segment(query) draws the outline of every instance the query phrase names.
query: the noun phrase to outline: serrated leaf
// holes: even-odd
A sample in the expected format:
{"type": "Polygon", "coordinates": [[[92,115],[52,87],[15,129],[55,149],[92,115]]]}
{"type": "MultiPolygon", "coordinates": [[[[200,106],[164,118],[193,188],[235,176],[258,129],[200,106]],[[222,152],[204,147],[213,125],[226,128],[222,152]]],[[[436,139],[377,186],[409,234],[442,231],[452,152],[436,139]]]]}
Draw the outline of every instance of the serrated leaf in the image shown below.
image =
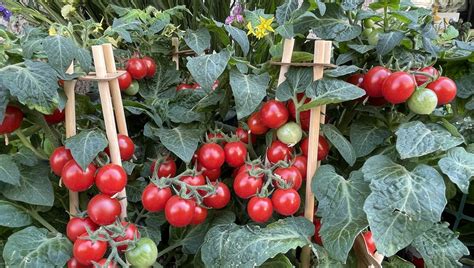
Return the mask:
{"type": "Polygon", "coordinates": [[[330,78],[323,78],[312,83],[310,87],[306,91],[306,96],[312,99],[312,101],[300,107],[300,111],[306,110],[325,104],[334,104],[356,99],[361,97],[365,95],[365,91],[362,89],[354,85],[338,79],[330,78]]]}
{"type": "Polygon", "coordinates": [[[392,51],[401,41],[405,36],[406,35],[402,32],[398,31],[391,31],[393,32],[384,33],[380,33],[379,35],[379,39],[377,44],[376,49],[377,54],[382,55],[384,55],[392,51]]]}
{"type": "Polygon", "coordinates": [[[146,99],[162,99],[163,95],[170,91],[175,92],[176,86],[181,80],[180,76],[180,72],[176,69],[176,65],[173,63],[166,65],[160,62],[157,62],[157,71],[151,83],[150,83],[145,86],[140,88],[139,94],[146,99]]]}
{"type": "Polygon", "coordinates": [[[0,181],[6,183],[14,185],[19,185],[20,183],[20,172],[18,168],[11,155],[4,154],[0,154],[0,181]]]}
{"type": "Polygon", "coordinates": [[[292,268],[294,267],[290,260],[284,255],[283,254],[279,254],[273,258],[269,259],[258,268],[292,268]]]}
{"type": "Polygon", "coordinates": [[[108,146],[108,141],[104,134],[99,129],[83,130],[78,134],[67,139],[64,144],[65,144],[66,148],[70,149],[72,155],[74,159],[79,165],[83,170],[86,170],[89,164],[94,160],[98,153],[104,150],[108,146]]]}
{"type": "Polygon", "coordinates": [[[235,100],[236,106],[237,118],[241,119],[251,114],[258,106],[266,95],[266,90],[268,86],[270,81],[270,77],[267,72],[259,75],[250,74],[246,75],[239,72],[233,69],[230,73],[230,83],[233,95],[235,100]]]}
{"type": "Polygon", "coordinates": [[[448,151],[447,155],[438,162],[438,164],[442,172],[447,175],[452,182],[456,184],[463,193],[467,194],[469,191],[469,187],[470,181],[474,175],[474,154],[468,152],[463,148],[457,147],[448,151]]]}
{"type": "Polygon", "coordinates": [[[351,257],[351,255],[350,254],[346,264],[344,264],[330,257],[330,255],[328,251],[323,247],[317,244],[313,243],[312,247],[313,246],[317,253],[317,266],[315,267],[322,268],[344,268],[353,267],[357,266],[357,265],[351,257]]]}
{"type": "Polygon", "coordinates": [[[188,57],[187,59],[188,61],[186,66],[190,72],[196,82],[206,91],[210,91],[214,83],[218,78],[224,71],[230,58],[230,54],[226,49],[216,54],[212,54],[195,57],[188,57]]]}
{"type": "Polygon", "coordinates": [[[337,66],[336,68],[325,71],[324,75],[330,77],[339,77],[354,73],[360,70],[360,68],[354,65],[343,65],[341,66],[337,66]]]}
{"type": "Polygon", "coordinates": [[[382,264],[383,267],[392,268],[415,268],[415,265],[410,262],[407,261],[396,255],[387,259],[387,261],[384,261],[382,264]]]}
{"type": "Polygon", "coordinates": [[[246,32],[238,28],[226,24],[224,26],[226,30],[231,36],[239,45],[241,48],[244,55],[245,56],[248,54],[250,47],[249,41],[246,32]]]}
{"type": "Polygon", "coordinates": [[[279,253],[285,253],[289,250],[309,244],[308,237],[314,234],[314,225],[309,221],[302,217],[289,217],[270,224],[264,228],[254,225],[250,225],[241,226],[234,224],[218,225],[210,229],[201,248],[201,257],[206,267],[253,267],[261,265],[267,260],[275,256],[279,253]]]}
{"type": "Polygon", "coordinates": [[[312,182],[311,187],[318,201],[318,215],[322,216],[320,233],[324,246],[332,258],[341,262],[345,263],[357,235],[368,226],[367,217],[363,209],[364,202],[370,192],[368,183],[364,181],[362,172],[358,171],[353,172],[348,180],[336,173],[335,168],[330,165],[322,165],[317,171],[312,182]]]}
{"type": "Polygon", "coordinates": [[[348,44],[347,46],[352,49],[361,54],[364,54],[371,50],[375,48],[375,46],[371,45],[362,45],[352,44],[348,44]]]}
{"type": "Polygon", "coordinates": [[[292,17],[292,13],[298,9],[298,1],[296,0],[286,0],[283,4],[277,7],[275,17],[279,25],[283,25],[286,22],[292,17]]]}
{"type": "Polygon", "coordinates": [[[134,172],[133,171],[137,165],[137,164],[134,163],[130,161],[123,161],[122,164],[122,166],[128,175],[130,175],[134,172]]]}
{"type": "Polygon", "coordinates": [[[80,66],[84,72],[88,73],[90,70],[92,63],[92,59],[90,51],[84,48],[76,48],[75,51],[75,58],[80,66]]]}
{"type": "Polygon", "coordinates": [[[343,10],[348,11],[355,10],[361,6],[364,2],[364,0],[343,0],[341,4],[341,8],[342,6],[343,10]]]}
{"type": "Polygon", "coordinates": [[[474,76],[472,73],[468,73],[455,80],[455,81],[457,88],[456,96],[463,99],[466,99],[473,95],[474,95],[474,87],[472,86],[474,83],[474,76]]]}
{"type": "Polygon", "coordinates": [[[425,263],[426,267],[462,267],[463,265],[458,261],[462,256],[470,254],[468,248],[458,239],[458,235],[448,228],[448,223],[437,223],[413,241],[413,245],[421,255],[425,263]]]}
{"type": "Polygon", "coordinates": [[[156,134],[160,139],[161,143],[169,150],[172,152],[182,160],[188,164],[191,160],[193,155],[197,148],[201,135],[201,131],[198,129],[192,127],[188,127],[184,125],[181,125],[175,128],[171,129],[160,128],[156,130],[156,134]]]}
{"type": "Polygon", "coordinates": [[[433,43],[433,41],[425,37],[422,37],[422,41],[423,47],[427,52],[431,53],[431,55],[436,56],[440,50],[440,48],[433,43]]]}
{"type": "Polygon", "coordinates": [[[324,15],[319,17],[312,29],[315,34],[320,38],[327,40],[334,40],[340,42],[352,40],[361,34],[362,28],[358,25],[353,25],[348,21],[347,17],[342,9],[338,4],[333,3],[329,3],[325,5],[327,9],[324,15]]]}
{"type": "Polygon", "coordinates": [[[297,93],[304,92],[311,84],[313,80],[312,68],[290,68],[286,75],[287,79],[283,83],[279,85],[276,91],[276,98],[281,101],[286,101],[292,99],[297,93]]]}
{"type": "Polygon", "coordinates": [[[342,65],[347,63],[351,61],[356,57],[356,53],[352,51],[350,52],[343,53],[339,55],[338,56],[336,60],[336,65],[342,65]]]}
{"type": "Polygon", "coordinates": [[[384,140],[390,136],[390,130],[380,128],[374,124],[361,123],[357,122],[352,124],[350,130],[350,140],[353,146],[356,153],[357,157],[362,157],[367,155],[371,153],[378,146],[384,142],[384,140]]]}
{"type": "Polygon", "coordinates": [[[14,267],[28,268],[45,267],[64,267],[71,256],[72,249],[72,245],[68,238],[60,234],[52,235],[45,229],[32,226],[15,233],[9,237],[3,252],[3,257],[7,266],[14,267]]]}
{"type": "Polygon", "coordinates": [[[204,53],[205,50],[210,47],[210,43],[211,37],[209,31],[205,28],[200,28],[196,30],[187,29],[184,35],[184,40],[189,47],[195,52],[199,55],[204,53]]]}
{"type": "Polygon", "coordinates": [[[130,43],[132,42],[130,31],[138,30],[141,23],[140,22],[135,20],[131,21],[127,21],[123,19],[117,18],[115,18],[111,27],[111,28],[107,29],[105,33],[109,32],[110,31],[117,33],[121,37],[123,38],[125,42],[130,43]]]}
{"type": "Polygon", "coordinates": [[[142,179],[137,179],[135,180],[127,183],[126,188],[127,196],[127,200],[130,202],[137,202],[141,201],[141,196],[144,189],[147,186],[147,182],[142,179]]]}
{"type": "Polygon", "coordinates": [[[284,38],[286,39],[290,39],[294,37],[295,36],[293,24],[286,24],[278,26],[275,30],[275,32],[280,35],[284,38]]]}
{"type": "Polygon", "coordinates": [[[22,207],[8,201],[0,200],[0,226],[6,226],[4,227],[14,228],[26,226],[31,224],[32,222],[31,216],[28,213],[25,208],[22,207]]]}
{"type": "Polygon", "coordinates": [[[3,122],[7,106],[8,106],[10,95],[9,90],[4,87],[0,84],[0,122],[3,122]]]}
{"type": "Polygon", "coordinates": [[[47,35],[45,32],[38,28],[30,27],[26,26],[20,39],[20,42],[23,53],[24,58],[27,59],[31,59],[35,53],[39,52],[43,50],[42,44],[43,40],[47,35]]]}
{"type": "Polygon", "coordinates": [[[347,163],[351,166],[353,166],[356,160],[356,153],[352,145],[336,127],[330,124],[322,124],[321,128],[325,136],[336,148],[347,163]]]}
{"type": "Polygon", "coordinates": [[[391,256],[412,243],[415,238],[430,228],[434,222],[439,221],[444,208],[447,202],[445,195],[445,185],[442,177],[434,168],[422,164],[415,167],[412,171],[408,171],[404,166],[395,163],[386,156],[378,155],[370,158],[365,162],[362,168],[365,180],[370,182],[371,193],[365,202],[364,207],[377,249],[382,255],[391,256]]]}
{"type": "Polygon", "coordinates": [[[13,160],[17,163],[22,165],[31,166],[29,167],[34,166],[38,163],[38,159],[34,153],[30,149],[25,147],[21,147],[19,151],[12,156],[13,160]]]}
{"type": "Polygon", "coordinates": [[[48,63],[56,69],[60,73],[64,73],[71,64],[75,57],[77,48],[72,39],[58,35],[46,37],[43,41],[43,47],[45,52],[48,57],[48,63]]]}

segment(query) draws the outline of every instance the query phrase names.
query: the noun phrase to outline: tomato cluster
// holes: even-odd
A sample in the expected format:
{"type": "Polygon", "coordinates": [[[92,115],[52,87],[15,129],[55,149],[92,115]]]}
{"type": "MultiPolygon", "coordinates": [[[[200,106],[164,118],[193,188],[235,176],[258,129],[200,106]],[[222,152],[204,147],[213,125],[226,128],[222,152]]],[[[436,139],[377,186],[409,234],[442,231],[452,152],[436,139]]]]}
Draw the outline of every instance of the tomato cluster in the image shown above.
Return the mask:
{"type": "Polygon", "coordinates": [[[118,78],[120,88],[125,94],[130,95],[135,95],[139,89],[139,85],[137,81],[146,78],[153,78],[156,72],[157,66],[155,62],[152,58],[146,56],[142,58],[132,58],[127,61],[126,66],[126,72],[118,78]]]}

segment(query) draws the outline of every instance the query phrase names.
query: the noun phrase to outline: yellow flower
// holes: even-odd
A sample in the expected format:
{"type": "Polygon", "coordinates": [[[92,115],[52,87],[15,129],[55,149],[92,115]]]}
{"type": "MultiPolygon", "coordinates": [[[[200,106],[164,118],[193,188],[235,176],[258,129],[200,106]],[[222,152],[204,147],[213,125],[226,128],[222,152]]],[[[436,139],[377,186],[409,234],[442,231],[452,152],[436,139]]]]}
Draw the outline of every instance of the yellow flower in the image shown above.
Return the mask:
{"type": "Polygon", "coordinates": [[[248,30],[248,31],[247,35],[251,35],[249,34],[255,35],[255,32],[253,27],[252,26],[251,22],[249,21],[247,25],[246,26],[248,30]]]}
{"type": "Polygon", "coordinates": [[[260,23],[257,27],[257,28],[262,29],[266,31],[274,32],[274,30],[271,26],[272,23],[274,19],[274,17],[269,18],[271,19],[266,19],[260,16],[260,23]]]}
{"type": "Polygon", "coordinates": [[[55,28],[54,27],[50,27],[48,31],[49,35],[49,36],[53,36],[57,35],[57,32],[55,28]]]}
{"type": "Polygon", "coordinates": [[[266,36],[267,34],[268,36],[268,32],[263,29],[259,29],[258,26],[255,34],[255,37],[256,35],[257,39],[260,39],[266,36]]]}

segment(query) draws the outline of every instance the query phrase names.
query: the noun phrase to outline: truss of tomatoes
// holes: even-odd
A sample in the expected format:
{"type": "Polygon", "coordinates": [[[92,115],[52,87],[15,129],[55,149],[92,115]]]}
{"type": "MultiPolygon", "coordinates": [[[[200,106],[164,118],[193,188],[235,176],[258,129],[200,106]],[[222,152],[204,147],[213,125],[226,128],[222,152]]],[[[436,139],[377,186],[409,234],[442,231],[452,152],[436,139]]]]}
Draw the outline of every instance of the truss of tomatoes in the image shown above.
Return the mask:
{"type": "Polygon", "coordinates": [[[146,78],[148,79],[153,78],[156,72],[157,66],[155,62],[152,58],[146,56],[142,58],[135,57],[130,59],[126,62],[126,70],[124,74],[118,77],[119,87],[121,91],[128,95],[135,95],[139,90],[139,85],[137,81],[146,78]]]}

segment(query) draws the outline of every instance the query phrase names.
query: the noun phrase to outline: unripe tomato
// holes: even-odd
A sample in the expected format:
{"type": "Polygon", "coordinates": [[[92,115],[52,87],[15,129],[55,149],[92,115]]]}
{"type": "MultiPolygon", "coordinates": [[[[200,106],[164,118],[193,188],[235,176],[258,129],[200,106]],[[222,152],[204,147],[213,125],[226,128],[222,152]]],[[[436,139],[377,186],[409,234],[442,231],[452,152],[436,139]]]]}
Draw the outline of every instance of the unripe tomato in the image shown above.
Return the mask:
{"type": "Polygon", "coordinates": [[[217,187],[215,193],[207,197],[205,197],[203,201],[205,205],[211,208],[215,209],[219,209],[223,208],[229,203],[231,198],[231,194],[229,189],[226,184],[225,184],[221,182],[216,182],[218,183],[213,185],[217,187]]]}
{"type": "Polygon", "coordinates": [[[364,27],[367,28],[373,28],[375,26],[375,22],[371,19],[370,18],[368,19],[364,19],[364,27]]]}
{"type": "MultiPolygon", "coordinates": [[[[422,72],[434,77],[436,79],[439,75],[439,73],[437,69],[436,69],[432,66],[429,66],[422,68],[416,72],[422,72]]],[[[416,85],[420,86],[424,84],[429,81],[430,78],[428,76],[420,74],[415,74],[416,85]]]]}
{"type": "Polygon", "coordinates": [[[387,68],[380,66],[376,66],[369,70],[364,77],[364,80],[362,84],[362,88],[365,90],[367,95],[371,97],[382,97],[382,87],[385,80],[391,73],[387,68]]]}
{"type": "Polygon", "coordinates": [[[146,186],[142,194],[141,198],[143,206],[147,211],[154,212],[159,212],[164,210],[166,203],[173,195],[171,190],[169,187],[165,188],[158,188],[155,184],[151,183],[146,186]]]}
{"type": "Polygon", "coordinates": [[[72,191],[76,192],[80,192],[84,191],[88,189],[93,185],[95,176],[96,168],[93,164],[89,164],[86,170],[83,170],[76,161],[73,159],[67,162],[64,166],[61,173],[61,177],[62,181],[66,188],[72,191]]]}
{"type": "Polygon", "coordinates": [[[194,89],[193,85],[189,84],[181,83],[183,84],[179,84],[176,89],[176,91],[179,91],[189,89],[193,90],[194,89]]]}
{"type": "MultiPolygon", "coordinates": [[[[158,169],[157,174],[158,178],[171,177],[172,177],[176,176],[176,172],[177,168],[175,161],[171,158],[169,157],[163,162],[158,166],[158,169]]],[[[150,165],[150,170],[153,175],[155,167],[157,161],[153,161],[151,167],[150,165]]]]}
{"type": "Polygon", "coordinates": [[[53,124],[57,124],[64,121],[65,119],[65,110],[62,110],[56,109],[52,114],[48,115],[44,115],[44,117],[47,123],[51,125],[53,124]]]}
{"type": "MultiPolygon", "coordinates": [[[[310,119],[310,110],[306,110],[306,111],[299,112],[301,127],[302,129],[307,130],[309,129],[310,119]]],[[[294,102],[291,100],[289,100],[287,106],[290,116],[294,119],[296,119],[296,112],[297,114],[296,108],[294,102]]],[[[304,93],[298,93],[297,96],[298,101],[300,101],[304,97],[304,93]]],[[[310,102],[311,100],[310,98],[306,98],[304,102],[305,104],[310,102]]]]}
{"type": "MultiPolygon", "coordinates": [[[[329,144],[325,138],[325,137],[320,135],[319,137],[318,148],[318,158],[317,156],[318,161],[321,161],[325,159],[329,153],[329,144]]],[[[304,138],[300,145],[300,146],[303,153],[307,158],[308,155],[308,150],[309,142],[309,138],[304,138]]]]}
{"type": "Polygon", "coordinates": [[[263,124],[269,128],[278,128],[287,122],[289,116],[289,112],[284,103],[274,100],[270,100],[263,105],[260,111],[260,117],[263,124]]]}
{"type": "Polygon", "coordinates": [[[156,68],[157,68],[155,61],[151,58],[146,56],[142,58],[142,62],[144,62],[147,68],[147,71],[146,78],[153,78],[156,72],[156,68]]]}
{"type": "Polygon", "coordinates": [[[132,83],[132,77],[130,73],[126,71],[124,74],[118,77],[119,87],[121,91],[124,91],[128,89],[132,83]]]}
{"type": "MultiPolygon", "coordinates": [[[[121,226],[126,227],[125,231],[125,235],[121,236],[118,236],[113,239],[116,242],[128,241],[132,241],[136,238],[138,239],[140,238],[140,234],[135,224],[126,222],[121,222],[121,226]]],[[[118,250],[122,252],[126,250],[129,247],[126,245],[122,245],[117,247],[118,250]]]]}
{"type": "Polygon", "coordinates": [[[278,128],[277,133],[277,138],[282,142],[290,146],[294,145],[300,142],[300,141],[302,137],[302,130],[299,124],[298,124],[294,122],[289,122],[278,128]]]}
{"type": "Polygon", "coordinates": [[[247,121],[247,124],[252,134],[256,135],[260,135],[264,134],[268,131],[268,127],[264,124],[261,118],[260,112],[256,112],[249,117],[247,121]]]}
{"type": "Polygon", "coordinates": [[[247,131],[240,127],[236,129],[236,135],[240,140],[242,142],[246,144],[248,144],[249,140],[249,136],[251,137],[252,143],[253,144],[257,143],[256,142],[256,137],[255,135],[251,135],[250,130],[247,131]]]}
{"type": "Polygon", "coordinates": [[[0,124],[0,135],[7,134],[11,133],[20,127],[24,116],[22,111],[18,108],[14,106],[7,106],[4,116],[3,120],[0,124]]]}
{"type": "Polygon", "coordinates": [[[207,209],[200,206],[195,206],[194,214],[191,223],[191,225],[198,225],[202,223],[206,220],[208,214],[208,210],[207,209]]]}
{"type": "Polygon", "coordinates": [[[347,82],[357,86],[360,87],[362,87],[364,79],[364,74],[358,73],[359,74],[354,74],[350,76],[347,78],[347,82]]]}
{"type": "Polygon", "coordinates": [[[224,148],[225,154],[225,160],[228,165],[232,167],[238,167],[242,166],[245,162],[247,154],[247,148],[244,143],[240,141],[235,141],[237,142],[230,142],[226,144],[224,148]]]}
{"type": "Polygon", "coordinates": [[[180,197],[175,195],[170,198],[166,204],[165,209],[165,216],[167,220],[172,226],[177,227],[184,227],[188,225],[192,222],[196,205],[194,201],[190,199],[184,199],[180,197]]]}
{"type": "Polygon", "coordinates": [[[140,87],[138,81],[134,80],[133,80],[131,84],[124,92],[126,95],[133,96],[137,94],[139,90],[140,87]]]}
{"type": "Polygon", "coordinates": [[[301,199],[297,191],[293,189],[276,189],[273,193],[271,198],[273,206],[276,212],[284,216],[288,216],[292,215],[298,211],[301,201],[301,199]]]}
{"type": "Polygon", "coordinates": [[[414,113],[424,115],[431,114],[435,109],[438,102],[437,96],[436,96],[435,92],[432,91],[428,89],[424,89],[423,88],[416,90],[410,98],[407,103],[410,110],[414,113]]]}
{"type": "Polygon", "coordinates": [[[456,96],[457,91],[457,87],[454,81],[447,77],[440,76],[436,81],[432,82],[425,87],[435,92],[437,96],[438,100],[438,105],[443,105],[451,102],[456,96]]]}
{"type": "Polygon", "coordinates": [[[114,164],[108,164],[100,168],[95,178],[95,184],[101,193],[109,195],[113,195],[123,190],[127,183],[127,175],[125,171],[121,166],[114,164]]]}
{"type": "Polygon", "coordinates": [[[81,235],[85,233],[87,233],[87,229],[91,230],[89,231],[94,231],[98,229],[98,226],[88,217],[84,217],[86,218],[71,218],[67,224],[66,229],[66,233],[68,238],[73,242],[75,242],[77,238],[81,235]]]}
{"type": "Polygon", "coordinates": [[[369,45],[376,46],[378,44],[379,38],[380,30],[372,28],[373,29],[365,29],[364,32],[367,32],[367,40],[369,44],[369,45]]]}
{"type": "Polygon", "coordinates": [[[73,159],[70,150],[65,148],[65,146],[61,146],[57,148],[56,148],[51,155],[49,160],[51,169],[52,169],[53,173],[57,175],[57,176],[61,176],[62,170],[65,164],[69,161],[73,159]]]}
{"type": "MultiPolygon", "coordinates": [[[[302,184],[302,176],[300,172],[297,167],[291,166],[290,167],[284,168],[285,167],[280,167],[274,170],[274,174],[280,176],[283,181],[289,185],[294,189],[297,191],[299,190],[302,184]]],[[[279,183],[277,181],[276,186],[279,187],[279,183]]]]}
{"type": "Polygon", "coordinates": [[[289,147],[285,144],[280,141],[276,140],[272,142],[272,144],[267,148],[266,155],[268,160],[273,164],[277,163],[279,161],[283,161],[289,159],[290,159],[292,152],[292,148],[289,147]]]}
{"type": "Polygon", "coordinates": [[[84,265],[91,265],[92,261],[97,262],[102,259],[106,252],[107,248],[107,242],[98,240],[94,241],[89,240],[88,233],[83,233],[85,234],[80,235],[74,243],[73,248],[73,255],[76,260],[80,263],[84,265]]]}
{"type": "Polygon", "coordinates": [[[407,73],[401,71],[393,73],[388,77],[385,80],[382,87],[382,94],[385,99],[389,102],[395,104],[404,103],[412,95],[415,90],[416,85],[413,76],[407,73]]]}
{"type": "Polygon", "coordinates": [[[271,217],[273,212],[273,206],[270,198],[266,197],[261,197],[255,196],[250,199],[250,200],[247,205],[247,212],[250,218],[251,219],[255,222],[260,223],[264,223],[268,221],[271,217]]]}
{"type": "Polygon", "coordinates": [[[140,268],[143,267],[150,267],[154,265],[158,256],[158,250],[155,242],[149,238],[143,236],[137,243],[134,248],[126,252],[125,254],[127,261],[132,265],[130,266],[140,268]]]}
{"type": "Polygon", "coordinates": [[[138,80],[142,79],[146,76],[148,72],[146,64],[140,59],[138,58],[132,58],[127,61],[126,66],[126,70],[129,72],[133,79],[138,80]]]}
{"type": "Polygon", "coordinates": [[[307,160],[306,156],[302,155],[297,155],[293,161],[293,162],[292,166],[297,168],[299,170],[303,180],[306,179],[307,167],[307,160]]]}
{"type": "Polygon", "coordinates": [[[233,187],[235,194],[241,198],[246,199],[250,198],[251,196],[256,195],[258,191],[262,188],[263,184],[263,175],[255,177],[248,174],[250,173],[246,172],[240,172],[235,178],[233,183],[233,187]]]}
{"type": "Polygon", "coordinates": [[[225,153],[223,149],[219,144],[215,143],[207,143],[202,146],[199,150],[198,155],[198,160],[202,165],[204,167],[208,169],[215,169],[219,168],[224,164],[225,160],[225,153]]]}
{"type": "Polygon", "coordinates": [[[374,254],[376,250],[376,248],[372,235],[371,231],[365,231],[367,232],[363,232],[363,236],[366,246],[368,250],[371,254],[374,254]]]}
{"type": "Polygon", "coordinates": [[[87,209],[87,213],[93,222],[101,226],[106,225],[112,224],[121,213],[121,208],[120,204],[118,200],[110,197],[110,196],[103,194],[98,194],[91,199],[88,204],[87,209]]]}

